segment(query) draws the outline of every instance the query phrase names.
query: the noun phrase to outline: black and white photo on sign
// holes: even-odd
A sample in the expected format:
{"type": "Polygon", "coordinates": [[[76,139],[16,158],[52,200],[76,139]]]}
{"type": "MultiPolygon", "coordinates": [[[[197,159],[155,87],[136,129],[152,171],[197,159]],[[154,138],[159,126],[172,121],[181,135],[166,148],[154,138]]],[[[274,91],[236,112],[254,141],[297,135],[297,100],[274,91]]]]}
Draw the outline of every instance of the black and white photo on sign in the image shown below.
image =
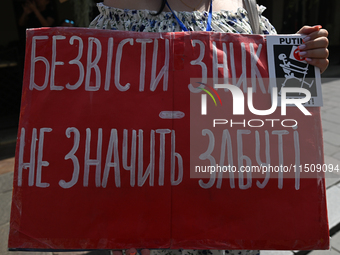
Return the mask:
{"type": "MultiPolygon", "coordinates": [[[[319,69],[307,63],[299,54],[299,50],[298,46],[302,43],[303,36],[299,35],[280,36],[276,35],[277,36],[267,36],[267,45],[268,63],[270,83],[270,87],[277,87],[278,97],[278,102],[280,103],[281,92],[282,88],[300,88],[307,89],[311,94],[311,99],[303,105],[306,106],[322,106],[321,81],[319,69]]],[[[299,98],[306,97],[302,93],[289,93],[286,98],[299,98]]]]}

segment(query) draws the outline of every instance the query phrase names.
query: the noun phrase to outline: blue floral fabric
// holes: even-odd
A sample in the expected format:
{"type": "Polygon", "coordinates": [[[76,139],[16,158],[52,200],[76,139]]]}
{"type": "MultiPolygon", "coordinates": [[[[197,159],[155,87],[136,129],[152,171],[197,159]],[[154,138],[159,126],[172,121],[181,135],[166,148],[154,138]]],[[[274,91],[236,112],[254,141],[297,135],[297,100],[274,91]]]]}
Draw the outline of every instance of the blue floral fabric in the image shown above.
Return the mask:
{"type": "Polygon", "coordinates": [[[151,251],[150,255],[259,255],[260,252],[257,250],[225,250],[227,251],[221,250],[151,250],[151,251]]]}
{"type": "MultiPolygon", "coordinates": [[[[147,32],[177,32],[182,30],[171,12],[163,12],[156,16],[154,15],[156,11],[142,10],[126,10],[106,6],[102,3],[97,4],[100,14],[90,23],[90,28],[108,29],[128,31],[147,32]]],[[[245,8],[239,8],[236,12],[226,11],[213,12],[211,26],[213,32],[232,33],[239,33],[252,34],[251,28],[245,8]]],[[[206,31],[208,16],[208,12],[202,12],[198,11],[188,12],[183,11],[179,12],[174,11],[189,31],[206,31]]],[[[263,5],[258,7],[260,22],[260,26],[263,34],[276,34],[276,30],[266,18],[261,13],[266,9],[263,5]]]]}
{"type": "Polygon", "coordinates": [[[151,251],[150,255],[258,255],[261,253],[257,250],[209,250],[151,250],[151,251]]]}

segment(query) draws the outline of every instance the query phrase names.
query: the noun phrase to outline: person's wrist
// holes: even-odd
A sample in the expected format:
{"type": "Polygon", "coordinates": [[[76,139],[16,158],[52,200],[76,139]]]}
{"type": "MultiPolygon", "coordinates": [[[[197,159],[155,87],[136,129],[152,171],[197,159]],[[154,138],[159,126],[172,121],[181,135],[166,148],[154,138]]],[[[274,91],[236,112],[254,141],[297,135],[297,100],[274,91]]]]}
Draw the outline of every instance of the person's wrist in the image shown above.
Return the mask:
{"type": "Polygon", "coordinates": [[[36,8],[34,8],[33,11],[36,15],[40,14],[39,10],[36,8]]]}

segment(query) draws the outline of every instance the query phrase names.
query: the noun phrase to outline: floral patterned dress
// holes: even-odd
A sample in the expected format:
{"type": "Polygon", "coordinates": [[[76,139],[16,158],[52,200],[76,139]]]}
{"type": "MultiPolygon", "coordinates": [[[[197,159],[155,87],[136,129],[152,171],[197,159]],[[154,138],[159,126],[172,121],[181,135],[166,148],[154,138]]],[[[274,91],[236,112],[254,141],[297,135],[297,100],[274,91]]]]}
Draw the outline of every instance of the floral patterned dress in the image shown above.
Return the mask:
{"type": "MultiPolygon", "coordinates": [[[[142,10],[136,10],[120,9],[106,6],[101,3],[97,4],[100,14],[90,23],[90,28],[108,29],[117,30],[143,32],[178,32],[182,30],[171,12],[163,12],[156,16],[154,15],[156,11],[142,10]]],[[[240,7],[236,12],[226,11],[213,12],[211,26],[213,32],[232,33],[239,33],[252,34],[251,26],[248,19],[246,10],[240,7]]],[[[198,11],[188,12],[183,11],[179,12],[174,11],[178,17],[183,23],[189,31],[205,31],[206,29],[208,17],[208,12],[202,12],[198,11]]],[[[262,16],[262,12],[266,9],[263,5],[258,7],[260,19],[260,26],[263,34],[276,34],[276,30],[264,16],[262,16]]]]}
{"type": "MultiPolygon", "coordinates": [[[[106,6],[102,3],[97,4],[100,14],[90,23],[90,28],[130,31],[143,32],[178,32],[182,30],[171,12],[163,12],[155,17],[155,11],[143,10],[136,10],[120,9],[106,6]]],[[[246,10],[240,7],[236,12],[226,11],[213,12],[211,26],[213,32],[236,33],[252,34],[251,26],[248,19],[246,10]]],[[[257,255],[261,252],[257,250],[151,250],[151,255],[257,255]]],[[[207,26],[208,12],[198,12],[200,11],[186,12],[174,12],[189,31],[205,31],[207,26]]],[[[260,19],[260,26],[263,34],[276,34],[276,30],[264,16],[262,16],[262,12],[266,9],[263,5],[258,7],[260,19]]]]}

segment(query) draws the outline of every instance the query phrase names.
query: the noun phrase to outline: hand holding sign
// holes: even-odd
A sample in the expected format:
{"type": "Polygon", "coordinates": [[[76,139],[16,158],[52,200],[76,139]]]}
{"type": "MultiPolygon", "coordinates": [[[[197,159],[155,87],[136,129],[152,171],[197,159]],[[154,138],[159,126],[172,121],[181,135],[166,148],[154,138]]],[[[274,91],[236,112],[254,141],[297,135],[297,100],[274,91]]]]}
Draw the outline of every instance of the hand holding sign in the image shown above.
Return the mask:
{"type": "MultiPolygon", "coordinates": [[[[131,248],[127,250],[126,249],[125,254],[128,255],[135,255],[137,254],[137,250],[135,248],[131,248]]],[[[150,255],[150,250],[148,249],[142,249],[141,251],[140,249],[139,255],[150,255]]],[[[113,250],[112,253],[114,255],[121,255],[123,254],[121,250],[113,250]]]]}
{"type": "Polygon", "coordinates": [[[308,63],[320,68],[320,72],[323,73],[327,69],[329,62],[328,58],[329,52],[327,48],[329,43],[327,38],[328,34],[328,31],[324,29],[319,25],[311,27],[307,26],[302,27],[297,33],[302,34],[308,35],[303,40],[304,44],[299,46],[300,54],[301,57],[305,58],[308,63]]]}

